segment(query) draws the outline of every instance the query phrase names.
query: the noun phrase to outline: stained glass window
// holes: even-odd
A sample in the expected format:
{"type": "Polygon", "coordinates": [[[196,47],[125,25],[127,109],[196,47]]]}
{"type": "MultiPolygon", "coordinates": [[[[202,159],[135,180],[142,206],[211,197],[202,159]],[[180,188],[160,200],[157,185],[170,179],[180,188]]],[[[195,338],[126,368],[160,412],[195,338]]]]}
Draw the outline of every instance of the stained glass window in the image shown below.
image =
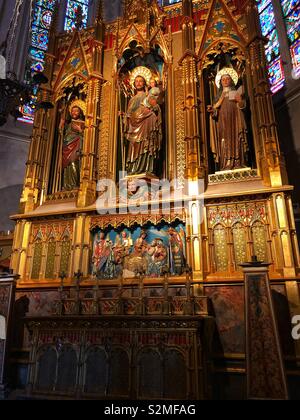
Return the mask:
{"type": "Polygon", "coordinates": [[[166,6],[171,5],[177,3],[178,3],[182,0],[160,0],[160,5],[162,6],[166,6]]]}
{"type": "Polygon", "coordinates": [[[299,0],[281,0],[282,11],[286,27],[287,34],[290,47],[291,58],[292,58],[293,71],[295,78],[300,77],[300,4],[299,0]]]}
{"type": "Polygon", "coordinates": [[[284,72],[282,61],[280,54],[280,47],[278,33],[276,27],[276,23],[273,4],[272,5],[272,0],[257,0],[258,8],[262,32],[262,35],[268,39],[268,42],[265,47],[268,68],[269,78],[270,83],[272,92],[275,93],[281,89],[284,85],[285,81],[285,77],[284,72]]]}
{"type": "MultiPolygon", "coordinates": [[[[29,57],[27,61],[26,68],[25,81],[30,82],[34,73],[44,71],[45,54],[48,48],[49,40],[49,31],[56,0],[36,0],[35,2],[29,52],[29,57]]],[[[81,6],[84,27],[87,24],[89,0],[82,0],[78,1],[68,0],[67,4],[65,24],[65,30],[71,30],[75,28],[76,17],[78,12],[78,7],[81,6]]],[[[34,117],[34,113],[36,106],[37,96],[36,98],[37,88],[36,88],[30,102],[21,107],[20,110],[24,116],[19,120],[28,123],[33,123],[34,117]]]]}
{"type": "Polygon", "coordinates": [[[65,22],[65,30],[69,31],[74,29],[76,24],[76,18],[78,14],[79,10],[79,8],[81,8],[82,16],[83,17],[82,22],[84,26],[86,26],[88,17],[88,12],[89,0],[68,0],[67,5],[66,17],[65,22]]]}
{"type": "MultiPolygon", "coordinates": [[[[25,81],[29,83],[32,79],[32,75],[37,72],[43,72],[44,68],[45,52],[47,51],[49,39],[48,36],[56,0],[36,0],[35,5],[32,26],[29,53],[29,57],[26,64],[26,68],[25,81]]],[[[30,102],[22,107],[20,111],[22,112],[23,116],[20,120],[28,123],[32,123],[34,118],[34,112],[36,105],[36,98],[37,90],[36,88],[34,94],[30,102]]]]}

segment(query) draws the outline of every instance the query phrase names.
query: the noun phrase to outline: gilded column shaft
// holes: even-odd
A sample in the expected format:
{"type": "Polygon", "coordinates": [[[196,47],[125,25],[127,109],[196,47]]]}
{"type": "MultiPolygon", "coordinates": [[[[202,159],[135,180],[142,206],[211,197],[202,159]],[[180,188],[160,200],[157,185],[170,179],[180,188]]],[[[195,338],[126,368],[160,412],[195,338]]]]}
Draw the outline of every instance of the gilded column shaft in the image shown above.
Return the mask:
{"type": "Polygon", "coordinates": [[[195,54],[195,32],[193,16],[193,2],[190,0],[183,0],[183,12],[182,34],[183,46],[183,56],[180,61],[183,68],[184,100],[185,136],[187,156],[186,173],[186,178],[195,180],[203,177],[203,172],[200,168],[200,123],[198,101],[198,87],[197,64],[197,58],[195,54]]]}
{"type": "MultiPolygon", "coordinates": [[[[183,70],[184,102],[183,108],[184,114],[184,119],[186,150],[186,167],[185,176],[189,183],[193,181],[197,181],[201,176],[199,152],[200,136],[200,125],[197,90],[198,86],[197,69],[196,65],[197,59],[195,53],[195,39],[193,15],[193,4],[191,0],[183,0],[183,18],[182,29],[183,51],[183,56],[180,61],[183,70]]],[[[188,230],[188,242],[190,242],[191,254],[190,259],[194,275],[194,279],[201,280],[203,279],[202,233],[201,210],[197,201],[191,201],[189,207],[189,218],[191,227],[188,230]]]]}

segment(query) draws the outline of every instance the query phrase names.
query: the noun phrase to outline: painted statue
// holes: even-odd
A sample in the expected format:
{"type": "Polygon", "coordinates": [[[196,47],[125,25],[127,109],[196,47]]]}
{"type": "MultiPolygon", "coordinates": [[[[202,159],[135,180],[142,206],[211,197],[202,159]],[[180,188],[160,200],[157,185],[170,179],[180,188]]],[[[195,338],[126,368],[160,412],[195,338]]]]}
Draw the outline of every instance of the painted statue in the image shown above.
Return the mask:
{"type": "Polygon", "coordinates": [[[160,238],[156,238],[149,247],[148,251],[149,265],[149,272],[148,274],[152,276],[161,276],[165,267],[168,267],[168,251],[162,239],[160,238]]]}
{"type": "Polygon", "coordinates": [[[239,79],[237,72],[232,68],[226,67],[219,72],[216,79],[216,84],[219,89],[218,95],[213,106],[208,106],[208,112],[211,112],[210,127],[211,149],[214,155],[215,161],[218,164],[220,171],[226,171],[238,169],[245,167],[245,156],[248,149],[247,136],[247,131],[244,113],[246,106],[246,102],[244,96],[243,88],[235,89],[239,79]]]}
{"type": "Polygon", "coordinates": [[[119,240],[122,247],[124,251],[125,256],[131,255],[129,254],[131,253],[133,246],[133,241],[131,235],[129,234],[124,230],[121,234],[120,240],[119,240]]]}
{"type": "Polygon", "coordinates": [[[97,234],[96,235],[94,242],[93,266],[93,273],[95,274],[100,273],[104,273],[107,267],[108,262],[111,254],[111,246],[110,242],[106,240],[105,233],[101,232],[97,234]]]}
{"type": "Polygon", "coordinates": [[[181,275],[186,264],[185,241],[185,234],[182,228],[181,228],[179,233],[175,228],[170,228],[168,232],[170,239],[170,256],[171,272],[177,275],[181,275]]]}
{"type": "Polygon", "coordinates": [[[126,170],[129,175],[147,174],[155,174],[156,166],[162,146],[162,124],[161,109],[158,103],[161,92],[159,88],[155,86],[152,77],[151,71],[145,67],[138,67],[133,71],[131,79],[136,93],[130,100],[124,120],[125,124],[125,136],[128,142],[128,149],[126,159],[126,170]]]}
{"type": "Polygon", "coordinates": [[[61,118],[60,129],[63,137],[62,148],[62,182],[63,190],[71,190],[78,189],[80,185],[80,166],[81,152],[83,144],[85,125],[85,116],[86,106],[84,102],[80,100],[77,100],[72,103],[69,109],[70,115],[68,120],[61,118]]]}
{"type": "Polygon", "coordinates": [[[137,228],[132,232],[127,229],[117,231],[113,229],[107,234],[101,231],[95,234],[93,248],[93,273],[100,279],[115,279],[123,276],[130,278],[140,274],[151,277],[159,277],[168,272],[172,275],[181,275],[186,264],[185,233],[183,224],[176,229],[167,225],[161,229],[156,229],[154,226],[149,229],[145,229],[137,228]]]}

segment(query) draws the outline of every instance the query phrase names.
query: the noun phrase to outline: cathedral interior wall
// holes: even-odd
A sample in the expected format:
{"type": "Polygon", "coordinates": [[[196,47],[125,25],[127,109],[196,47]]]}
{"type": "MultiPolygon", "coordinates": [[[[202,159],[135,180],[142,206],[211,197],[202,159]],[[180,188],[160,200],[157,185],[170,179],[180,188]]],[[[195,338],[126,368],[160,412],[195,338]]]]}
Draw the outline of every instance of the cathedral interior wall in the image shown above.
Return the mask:
{"type": "Polygon", "coordinates": [[[20,195],[22,192],[22,187],[24,180],[25,170],[25,166],[28,156],[32,126],[16,122],[12,119],[4,128],[0,130],[0,200],[1,204],[0,209],[0,232],[13,231],[14,229],[15,223],[10,220],[10,216],[18,212],[20,195]]]}
{"type": "Polygon", "coordinates": [[[300,121],[299,117],[300,101],[300,90],[299,87],[277,103],[275,101],[275,109],[279,130],[279,137],[281,140],[281,146],[286,159],[289,178],[290,183],[295,187],[293,198],[295,209],[295,215],[298,228],[298,233],[299,235],[300,213],[300,187],[299,178],[300,156],[300,121]]]}
{"type": "MultiPolygon", "coordinates": [[[[90,209],[83,216],[77,208],[75,203],[72,212],[52,218],[48,214],[37,216],[36,220],[41,219],[40,226],[31,216],[23,223],[20,215],[18,230],[18,240],[15,244],[14,257],[14,264],[23,269],[21,285],[17,291],[14,322],[16,327],[13,333],[14,363],[15,384],[19,388],[26,387],[29,351],[29,343],[22,319],[26,315],[33,317],[53,317],[53,304],[60,299],[59,287],[59,273],[62,244],[66,238],[71,243],[66,260],[72,254],[68,264],[70,273],[66,289],[74,294],[76,282],[72,277],[74,272],[81,269],[86,277],[90,274],[92,249],[93,245],[91,221],[95,215],[90,209]],[[50,241],[39,237],[40,232],[44,233],[48,228],[50,241]],[[70,232],[73,228],[66,230],[66,223],[74,227],[77,233],[70,232]],[[53,276],[45,279],[47,270],[53,276]],[[48,243],[54,243],[50,253],[48,243]],[[19,250],[23,248],[26,250],[21,256],[19,250]],[[56,221],[61,218],[62,226],[56,221]],[[68,231],[69,236],[62,236],[68,231]]],[[[204,296],[208,297],[211,304],[211,314],[215,317],[217,326],[213,341],[214,379],[214,398],[219,399],[244,399],[246,395],[245,337],[246,333],[245,323],[244,286],[242,272],[230,267],[230,273],[215,270],[210,272],[214,264],[212,255],[215,251],[209,251],[207,242],[213,250],[214,227],[210,227],[210,240],[207,232],[203,233],[203,242],[206,242],[204,280],[202,284],[204,296]]],[[[300,291],[299,278],[295,279],[295,274],[289,277],[289,271],[296,263],[289,261],[285,264],[283,255],[276,253],[276,244],[280,248],[287,236],[285,223],[276,230],[277,217],[281,215],[273,209],[276,201],[284,207],[284,194],[275,192],[266,199],[273,212],[271,218],[274,224],[270,227],[268,221],[268,253],[273,248],[272,290],[290,388],[293,398],[300,398],[299,372],[294,368],[296,359],[295,348],[289,329],[291,317],[290,309],[292,304],[286,286],[292,276],[296,287],[300,291]]],[[[32,126],[11,121],[0,130],[0,231],[14,230],[14,222],[8,218],[18,211],[30,141],[32,126]]],[[[300,160],[300,91],[285,97],[280,103],[276,103],[277,118],[282,147],[286,158],[290,184],[295,185],[294,199],[296,215],[300,225],[300,186],[298,176],[300,160]]],[[[172,34],[173,75],[177,76],[176,71],[183,53],[182,32],[172,34]]],[[[114,81],[113,68],[115,58],[113,49],[106,49],[104,53],[103,78],[113,85],[114,81]]],[[[109,86],[104,92],[109,92],[109,107],[112,108],[116,101],[114,88],[109,86]]],[[[89,285],[85,285],[80,292],[82,299],[93,294],[93,290],[89,285]]],[[[112,148],[114,130],[109,127],[111,131],[107,130],[108,144],[112,148]]],[[[107,296],[113,297],[117,290],[105,285],[107,296]]],[[[112,122],[116,122],[117,118],[107,118],[108,109],[106,113],[105,128],[112,122]]],[[[229,238],[234,225],[228,223],[225,229],[229,238]]],[[[106,1],[114,8],[118,11],[119,1],[106,1]]],[[[24,57],[19,56],[16,66],[20,70],[24,57]]],[[[247,257],[251,257],[250,250],[251,241],[247,240],[247,257]]],[[[236,205],[234,196],[231,203],[228,198],[229,207],[236,205]]],[[[107,19],[113,19],[115,12],[112,10],[107,19]]],[[[228,238],[228,243],[232,253],[233,242],[228,238]]],[[[225,206],[222,197],[215,202],[225,206]]],[[[115,157],[110,155],[110,166],[115,157]]],[[[249,201],[255,202],[256,198],[250,197],[249,201]]],[[[288,253],[290,260],[293,252],[288,253]]],[[[3,34],[0,28],[0,40],[3,34]]],[[[234,258],[231,254],[232,267],[234,258]]],[[[159,293],[163,293],[162,286],[159,293]]],[[[286,218],[285,213],[280,214],[286,218]]]]}

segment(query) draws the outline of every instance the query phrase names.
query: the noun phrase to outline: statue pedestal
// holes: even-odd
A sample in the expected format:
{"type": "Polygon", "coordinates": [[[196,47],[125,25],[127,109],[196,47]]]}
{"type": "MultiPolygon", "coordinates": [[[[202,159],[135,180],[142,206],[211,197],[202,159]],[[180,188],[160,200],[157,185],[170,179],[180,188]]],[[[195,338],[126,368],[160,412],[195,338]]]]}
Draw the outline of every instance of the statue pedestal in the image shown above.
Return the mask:
{"type": "Polygon", "coordinates": [[[242,265],[245,278],[245,308],[246,330],[246,347],[247,369],[247,395],[248,399],[260,399],[283,400],[288,399],[288,393],[282,354],[272,298],[268,272],[269,264],[254,261],[251,263],[242,265]]]}
{"type": "Polygon", "coordinates": [[[16,281],[17,277],[12,275],[6,274],[0,274],[0,329],[1,327],[0,334],[0,400],[4,400],[8,394],[8,368],[7,363],[8,355],[8,351],[10,343],[10,329],[15,296],[16,281]]]}
{"type": "Polygon", "coordinates": [[[159,188],[160,182],[159,178],[152,174],[146,173],[145,174],[129,175],[124,178],[120,180],[120,202],[123,203],[139,204],[143,204],[143,202],[158,199],[159,188]]]}

